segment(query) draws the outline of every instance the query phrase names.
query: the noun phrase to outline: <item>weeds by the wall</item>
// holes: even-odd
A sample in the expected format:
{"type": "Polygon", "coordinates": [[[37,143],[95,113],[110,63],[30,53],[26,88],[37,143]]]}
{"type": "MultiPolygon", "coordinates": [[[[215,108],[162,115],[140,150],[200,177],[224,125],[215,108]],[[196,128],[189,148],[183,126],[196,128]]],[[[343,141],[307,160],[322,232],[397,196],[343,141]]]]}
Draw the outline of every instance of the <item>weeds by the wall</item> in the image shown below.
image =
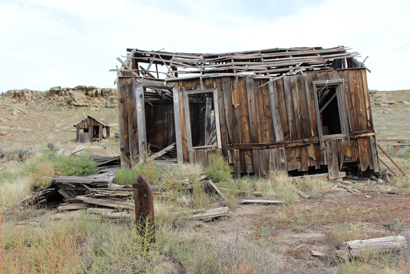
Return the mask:
{"type": "Polygon", "coordinates": [[[138,175],[135,169],[123,168],[118,170],[117,169],[115,176],[114,181],[113,181],[115,184],[124,185],[132,184],[135,179],[138,175]]]}
{"type": "Polygon", "coordinates": [[[218,182],[228,180],[232,178],[232,169],[227,162],[222,156],[212,155],[209,157],[209,164],[205,169],[205,173],[207,174],[208,178],[214,182],[218,182]]]}
{"type": "Polygon", "coordinates": [[[137,175],[137,176],[141,174],[145,176],[149,182],[153,183],[157,183],[159,178],[161,177],[164,171],[162,169],[155,165],[155,162],[146,162],[146,163],[136,166],[134,169],[137,175]]]}

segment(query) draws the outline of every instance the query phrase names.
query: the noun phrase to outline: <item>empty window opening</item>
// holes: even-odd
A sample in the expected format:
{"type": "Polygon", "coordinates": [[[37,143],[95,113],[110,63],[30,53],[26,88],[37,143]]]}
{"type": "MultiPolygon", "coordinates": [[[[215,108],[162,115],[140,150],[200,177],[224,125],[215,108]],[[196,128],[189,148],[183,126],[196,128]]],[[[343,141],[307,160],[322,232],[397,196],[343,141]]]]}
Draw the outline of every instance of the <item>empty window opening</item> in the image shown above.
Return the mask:
{"type": "Polygon", "coordinates": [[[322,134],[325,135],[341,134],[342,130],[340,120],[340,116],[338,104],[337,91],[337,86],[326,87],[326,86],[318,91],[319,110],[320,118],[322,129],[322,134]]]}
{"type": "Polygon", "coordinates": [[[88,133],[89,131],[89,129],[88,128],[84,128],[83,131],[84,133],[88,133]]]}
{"type": "Polygon", "coordinates": [[[191,94],[188,96],[189,104],[190,115],[191,137],[193,147],[202,146],[212,146],[217,145],[217,134],[216,130],[215,109],[213,95],[212,91],[207,93],[195,94],[191,94]]]}
{"type": "Polygon", "coordinates": [[[93,138],[99,138],[99,126],[93,126],[93,138]]]}

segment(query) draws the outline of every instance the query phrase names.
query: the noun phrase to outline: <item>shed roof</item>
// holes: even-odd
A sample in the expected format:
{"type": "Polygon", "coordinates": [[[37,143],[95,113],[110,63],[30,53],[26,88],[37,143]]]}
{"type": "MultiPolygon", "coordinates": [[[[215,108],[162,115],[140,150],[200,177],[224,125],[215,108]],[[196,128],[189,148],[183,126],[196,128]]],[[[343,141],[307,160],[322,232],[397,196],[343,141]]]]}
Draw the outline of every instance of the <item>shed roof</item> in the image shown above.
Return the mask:
{"type": "Polygon", "coordinates": [[[127,49],[127,58],[125,62],[118,58],[124,67],[118,70],[120,77],[122,71],[132,71],[133,75],[139,77],[156,78],[152,75],[157,72],[152,65],[163,65],[167,69],[160,72],[166,79],[181,78],[188,76],[231,76],[250,75],[264,77],[278,76],[292,72],[298,72],[310,70],[329,70],[333,69],[334,60],[338,59],[358,57],[360,54],[356,52],[349,52],[350,48],[342,46],[332,48],[312,47],[278,48],[238,52],[216,53],[190,53],[158,51],[149,51],[137,49],[127,49]],[[137,61],[138,69],[133,68],[132,63],[137,61]],[[140,65],[144,63],[148,64],[145,68],[140,65]]]}
{"type": "MultiPolygon", "coordinates": [[[[106,127],[110,127],[109,125],[98,119],[89,115],[88,115],[86,119],[90,118],[96,121],[102,125],[106,127]]],[[[77,124],[77,125],[81,123],[83,121],[85,120],[83,120],[78,123],[77,124]]],[[[76,127],[76,125],[73,126],[76,127]]]]}

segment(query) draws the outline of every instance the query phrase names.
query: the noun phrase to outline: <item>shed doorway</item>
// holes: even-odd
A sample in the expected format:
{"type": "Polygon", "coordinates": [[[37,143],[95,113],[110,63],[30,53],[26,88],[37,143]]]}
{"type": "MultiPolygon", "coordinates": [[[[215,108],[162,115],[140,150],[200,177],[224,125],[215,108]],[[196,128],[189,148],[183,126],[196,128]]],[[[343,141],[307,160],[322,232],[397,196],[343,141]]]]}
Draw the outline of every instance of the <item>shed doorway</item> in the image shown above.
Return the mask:
{"type": "Polygon", "coordinates": [[[100,129],[100,127],[98,126],[93,126],[93,140],[95,139],[99,139],[100,129]]]}
{"type": "Polygon", "coordinates": [[[339,110],[336,86],[335,86],[322,90],[318,91],[319,107],[320,118],[322,130],[323,135],[327,135],[342,134],[342,130],[340,121],[341,121],[339,110]]]}

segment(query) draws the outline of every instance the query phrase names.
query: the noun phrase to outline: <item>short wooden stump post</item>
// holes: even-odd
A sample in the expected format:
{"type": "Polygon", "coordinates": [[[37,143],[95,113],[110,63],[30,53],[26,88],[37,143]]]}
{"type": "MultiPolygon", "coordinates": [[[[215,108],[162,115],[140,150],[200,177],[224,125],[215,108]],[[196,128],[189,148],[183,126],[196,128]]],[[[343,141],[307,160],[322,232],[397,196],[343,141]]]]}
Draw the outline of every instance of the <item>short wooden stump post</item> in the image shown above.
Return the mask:
{"type": "Polygon", "coordinates": [[[134,181],[132,185],[134,189],[135,211],[135,217],[137,229],[139,233],[142,237],[149,237],[151,242],[155,242],[155,224],[154,213],[153,194],[152,189],[150,184],[144,175],[139,175],[134,181]],[[145,235],[146,231],[150,233],[150,235],[145,235]]]}

